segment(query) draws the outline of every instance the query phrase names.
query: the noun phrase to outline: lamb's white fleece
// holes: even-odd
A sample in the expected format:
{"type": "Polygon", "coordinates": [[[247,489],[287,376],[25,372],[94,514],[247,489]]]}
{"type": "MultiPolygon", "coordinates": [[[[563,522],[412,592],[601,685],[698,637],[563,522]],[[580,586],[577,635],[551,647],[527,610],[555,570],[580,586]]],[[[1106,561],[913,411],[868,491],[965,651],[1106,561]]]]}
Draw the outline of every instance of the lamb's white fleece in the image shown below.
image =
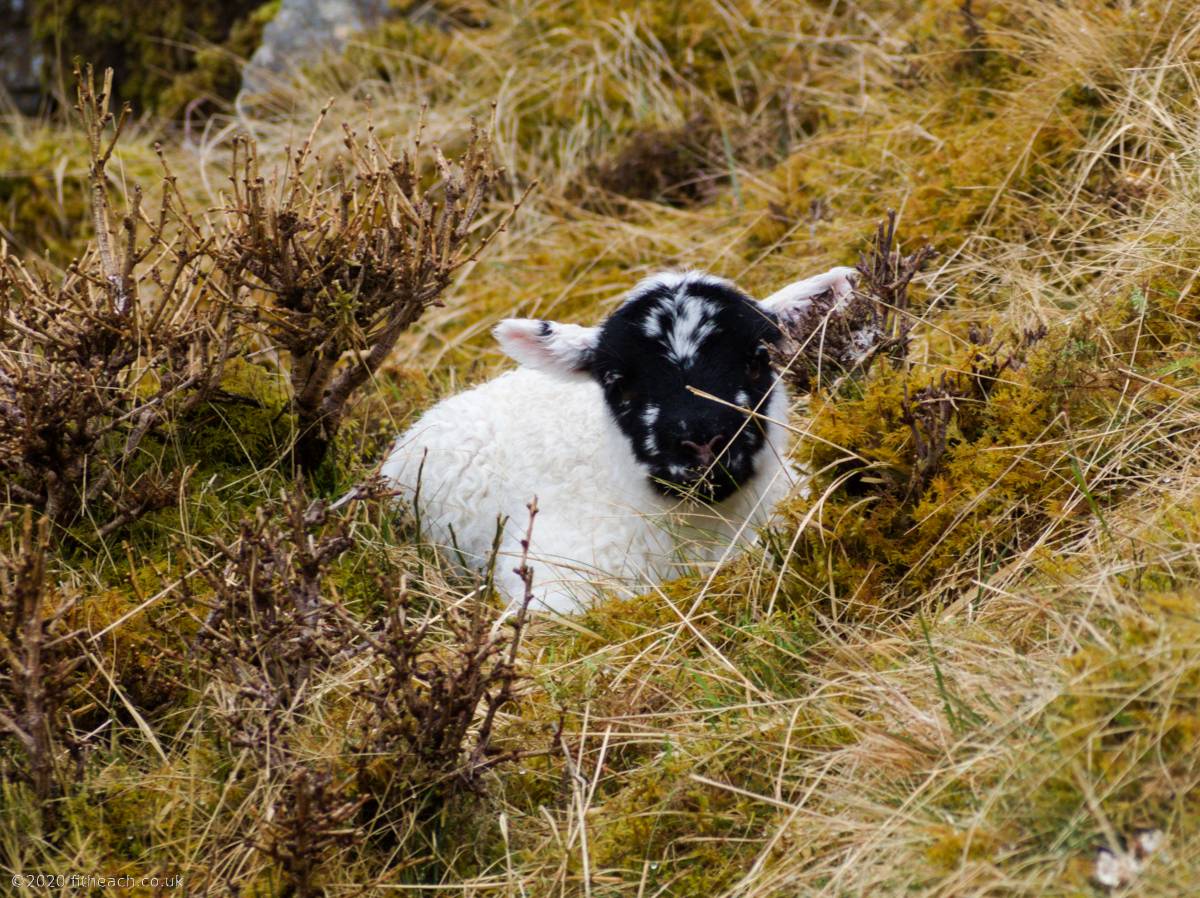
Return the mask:
{"type": "Polygon", "coordinates": [[[761,524],[795,479],[786,457],[787,433],[784,427],[788,402],[782,383],[775,387],[768,408],[761,409],[768,440],[756,459],[756,475],[720,505],[706,507],[665,497],[653,488],[605,406],[600,386],[586,377],[562,377],[522,367],[438,403],[400,437],[381,470],[420,509],[424,533],[473,566],[485,565],[493,544],[498,517],[506,519],[495,576],[498,586],[512,602],[523,596],[523,585],[515,572],[528,522],[527,503],[536,496],[539,509],[531,546],[536,602],[544,609],[567,613],[586,607],[598,584],[641,591],[681,572],[681,564],[722,559],[736,542],[752,540],[754,527],[761,524]]]}

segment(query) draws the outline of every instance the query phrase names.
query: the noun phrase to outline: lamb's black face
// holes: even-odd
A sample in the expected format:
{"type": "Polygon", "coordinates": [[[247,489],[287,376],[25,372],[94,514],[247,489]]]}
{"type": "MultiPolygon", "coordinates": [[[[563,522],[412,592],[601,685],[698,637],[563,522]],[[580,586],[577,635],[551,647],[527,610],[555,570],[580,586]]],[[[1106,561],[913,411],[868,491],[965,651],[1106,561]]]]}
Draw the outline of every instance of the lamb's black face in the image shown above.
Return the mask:
{"type": "Polygon", "coordinates": [[[772,314],[732,286],[705,276],[667,275],[644,284],[603,324],[590,358],[589,371],[602,387],[608,408],[656,487],[667,494],[695,495],[713,502],[728,498],[755,473],[755,462],[766,441],[761,424],[739,409],[764,411],[774,380],[765,343],[779,336],[772,314]],[[724,402],[697,395],[693,390],[712,396],[724,402]]]}
{"type": "Polygon", "coordinates": [[[720,501],[731,495],[753,475],[766,441],[762,426],[747,411],[770,414],[767,403],[774,385],[766,344],[779,339],[778,320],[790,320],[810,307],[814,297],[830,291],[838,301],[851,296],[856,270],[840,266],[817,276],[795,281],[757,303],[725,281],[698,272],[661,274],[642,282],[602,326],[592,327],[528,318],[505,318],[493,331],[504,351],[525,366],[557,376],[592,376],[602,387],[606,404],[640,464],[662,492],[720,501]]]}

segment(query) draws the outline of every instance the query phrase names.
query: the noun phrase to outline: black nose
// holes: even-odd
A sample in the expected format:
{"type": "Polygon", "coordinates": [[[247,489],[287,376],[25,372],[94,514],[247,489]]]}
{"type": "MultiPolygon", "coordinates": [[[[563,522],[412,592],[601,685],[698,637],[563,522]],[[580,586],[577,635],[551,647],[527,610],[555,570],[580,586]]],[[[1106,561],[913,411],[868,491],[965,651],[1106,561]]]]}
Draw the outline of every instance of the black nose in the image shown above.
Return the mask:
{"type": "Polygon", "coordinates": [[[724,448],[725,440],[723,434],[719,434],[702,444],[687,440],[682,440],[681,445],[685,448],[691,450],[697,458],[698,464],[705,467],[712,465],[720,451],[724,448]]]}

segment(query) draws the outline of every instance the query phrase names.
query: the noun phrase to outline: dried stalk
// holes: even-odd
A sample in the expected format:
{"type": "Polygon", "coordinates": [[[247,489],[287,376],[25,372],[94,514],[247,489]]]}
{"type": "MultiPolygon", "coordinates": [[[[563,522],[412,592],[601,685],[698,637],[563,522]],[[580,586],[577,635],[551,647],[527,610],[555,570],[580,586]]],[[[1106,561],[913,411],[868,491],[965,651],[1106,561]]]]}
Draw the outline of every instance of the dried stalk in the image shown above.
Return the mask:
{"type": "Polygon", "coordinates": [[[78,632],[70,630],[67,621],[76,599],[50,587],[46,580],[46,562],[50,523],[44,516],[35,523],[32,512],[26,508],[16,549],[12,554],[0,553],[0,733],[14,737],[24,756],[26,766],[21,772],[39,803],[44,828],[51,829],[55,821],[54,802],[62,794],[61,756],[65,750],[74,753],[78,748],[71,737],[67,707],[77,671],[85,658],[76,645],[78,632]]]}

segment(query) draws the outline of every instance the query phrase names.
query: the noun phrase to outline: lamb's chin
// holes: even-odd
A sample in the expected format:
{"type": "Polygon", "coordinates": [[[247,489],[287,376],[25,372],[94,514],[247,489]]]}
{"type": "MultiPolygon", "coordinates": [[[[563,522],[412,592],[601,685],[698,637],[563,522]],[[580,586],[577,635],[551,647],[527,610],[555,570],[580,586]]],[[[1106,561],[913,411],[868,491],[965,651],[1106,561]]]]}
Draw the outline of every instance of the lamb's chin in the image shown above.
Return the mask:
{"type": "Polygon", "coordinates": [[[736,478],[724,472],[712,472],[708,476],[683,480],[676,478],[668,471],[652,472],[649,478],[651,484],[660,494],[673,499],[682,499],[700,502],[704,504],[717,504],[726,500],[736,493],[748,477],[736,478]]]}

